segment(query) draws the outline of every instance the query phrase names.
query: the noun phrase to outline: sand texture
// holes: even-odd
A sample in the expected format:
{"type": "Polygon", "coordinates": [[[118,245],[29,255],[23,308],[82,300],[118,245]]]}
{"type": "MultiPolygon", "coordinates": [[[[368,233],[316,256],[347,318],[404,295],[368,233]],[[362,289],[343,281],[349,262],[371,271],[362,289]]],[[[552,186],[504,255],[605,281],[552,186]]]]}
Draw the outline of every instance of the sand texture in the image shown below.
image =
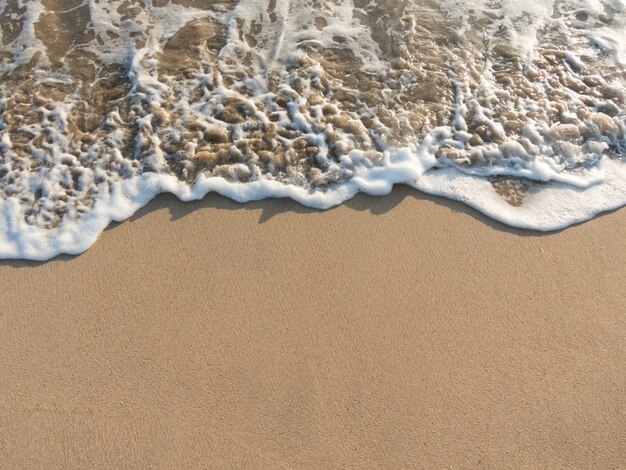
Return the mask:
{"type": "Polygon", "coordinates": [[[556,234],[521,233],[489,221],[461,205],[419,195],[413,190],[399,187],[386,199],[361,196],[336,209],[319,213],[284,200],[240,205],[214,195],[198,203],[181,204],[171,196],[162,196],[129,221],[107,230],[90,250],[77,258],[60,258],[44,264],[13,261],[0,261],[0,469],[110,468],[259,468],[263,469],[380,468],[626,468],[626,212],[619,211],[556,234]]]}

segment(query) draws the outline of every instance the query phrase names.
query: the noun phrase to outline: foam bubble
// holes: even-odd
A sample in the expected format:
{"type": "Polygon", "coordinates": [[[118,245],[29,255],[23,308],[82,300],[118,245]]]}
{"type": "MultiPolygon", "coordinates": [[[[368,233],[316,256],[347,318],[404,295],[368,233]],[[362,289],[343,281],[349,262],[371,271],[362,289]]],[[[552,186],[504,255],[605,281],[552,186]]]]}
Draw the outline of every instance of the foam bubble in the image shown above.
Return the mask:
{"type": "Polygon", "coordinates": [[[68,2],[0,0],[0,258],[47,259],[61,253],[79,253],[88,248],[111,221],[125,219],[161,192],[171,192],[183,200],[198,199],[213,191],[242,202],[270,197],[288,197],[308,206],[324,209],[340,204],[359,192],[387,195],[395,184],[407,184],[424,191],[460,200],[509,225],[538,230],[556,230],[626,204],[626,89],[624,85],[626,5],[622,0],[517,1],[343,0],[218,0],[209,4],[192,0],[155,0],[144,2],[72,0],[68,2]]]}

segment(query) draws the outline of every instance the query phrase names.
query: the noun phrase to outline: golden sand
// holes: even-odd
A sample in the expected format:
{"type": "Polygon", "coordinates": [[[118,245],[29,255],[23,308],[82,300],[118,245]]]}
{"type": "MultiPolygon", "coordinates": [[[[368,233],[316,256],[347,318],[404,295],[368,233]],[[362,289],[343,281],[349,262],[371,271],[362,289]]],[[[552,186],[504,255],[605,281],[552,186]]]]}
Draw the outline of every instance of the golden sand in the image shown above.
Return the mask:
{"type": "Polygon", "coordinates": [[[0,313],[0,468],[537,468],[624,468],[626,464],[626,212],[619,211],[557,234],[522,233],[489,221],[463,206],[399,188],[387,198],[360,196],[338,209],[317,213],[285,200],[239,205],[215,195],[197,203],[181,204],[169,196],[159,197],[138,216],[105,232],[91,249],[79,257],[57,259],[47,263],[0,262],[0,284],[4,296],[0,313]]]}

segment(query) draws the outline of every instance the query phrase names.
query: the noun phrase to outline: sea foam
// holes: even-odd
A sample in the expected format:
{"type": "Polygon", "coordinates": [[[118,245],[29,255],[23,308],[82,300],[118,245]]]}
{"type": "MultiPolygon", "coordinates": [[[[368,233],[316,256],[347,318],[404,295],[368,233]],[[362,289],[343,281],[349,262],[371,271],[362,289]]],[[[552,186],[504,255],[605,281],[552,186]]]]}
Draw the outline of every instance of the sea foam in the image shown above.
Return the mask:
{"type": "Polygon", "coordinates": [[[288,198],[321,210],[338,205],[360,192],[384,196],[398,183],[463,202],[508,225],[535,230],[557,230],[626,204],[626,73],[626,4],[620,0],[464,0],[460,1],[394,0],[225,0],[206,3],[198,0],[148,0],[141,2],[83,0],[53,1],[0,0],[0,258],[48,259],[60,253],[77,254],[87,249],[111,221],[123,221],[161,192],[171,192],[186,202],[216,192],[240,202],[270,198],[288,198]]]}

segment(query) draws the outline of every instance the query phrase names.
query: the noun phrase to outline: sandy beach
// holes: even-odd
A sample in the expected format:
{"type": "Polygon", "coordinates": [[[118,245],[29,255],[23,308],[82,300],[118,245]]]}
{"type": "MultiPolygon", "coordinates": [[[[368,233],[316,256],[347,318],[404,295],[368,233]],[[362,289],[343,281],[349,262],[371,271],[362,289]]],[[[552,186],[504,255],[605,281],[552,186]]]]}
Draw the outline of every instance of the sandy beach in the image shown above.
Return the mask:
{"type": "Polygon", "coordinates": [[[86,249],[111,220],[122,221],[157,194],[166,191],[125,222],[111,225],[82,256],[62,256],[45,263],[0,259],[0,469],[488,469],[525,468],[626,469],[626,48],[626,2],[614,0],[513,1],[353,0],[105,0],[0,0],[0,258],[45,259],[86,249]],[[617,206],[622,209],[559,232],[530,232],[510,228],[559,229],[617,206]],[[418,190],[472,203],[492,220],[461,204],[422,194],[418,190]],[[302,203],[271,199],[240,205],[217,193],[239,201],[288,196],[302,203]]]}
{"type": "Polygon", "coordinates": [[[2,261],[0,267],[3,304],[0,320],[0,468],[624,468],[626,464],[626,238],[626,212],[619,211],[555,234],[519,232],[488,220],[460,204],[424,196],[411,189],[398,188],[387,198],[361,196],[334,210],[318,213],[288,201],[267,200],[242,206],[215,195],[196,203],[181,204],[171,196],[161,196],[129,221],[110,228],[86,254],[41,263],[2,261]]]}

